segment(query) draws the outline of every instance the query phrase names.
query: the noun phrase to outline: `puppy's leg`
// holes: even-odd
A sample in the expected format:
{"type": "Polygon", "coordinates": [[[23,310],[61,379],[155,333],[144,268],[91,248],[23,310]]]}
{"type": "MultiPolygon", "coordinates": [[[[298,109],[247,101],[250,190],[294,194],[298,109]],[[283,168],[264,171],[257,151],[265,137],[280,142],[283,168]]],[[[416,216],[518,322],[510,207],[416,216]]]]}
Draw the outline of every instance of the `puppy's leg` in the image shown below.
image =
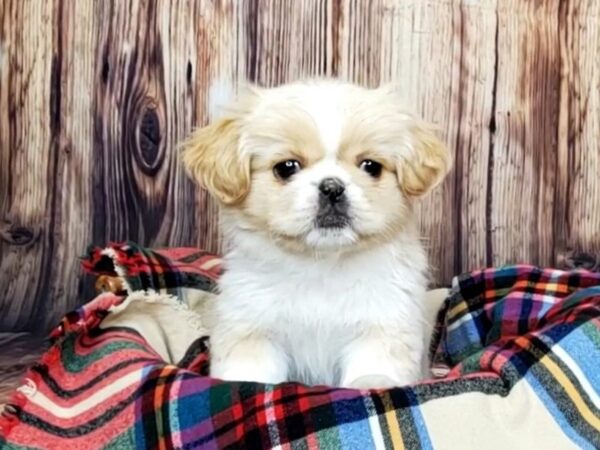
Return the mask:
{"type": "Polygon", "coordinates": [[[285,353],[274,343],[263,334],[256,332],[247,335],[218,333],[211,336],[211,353],[210,376],[217,378],[232,381],[248,381],[275,384],[286,381],[288,376],[288,362],[285,353]]]}
{"type": "Polygon", "coordinates": [[[416,335],[394,335],[379,331],[374,331],[360,336],[346,347],[342,358],[341,387],[367,389],[386,388],[406,385],[418,381],[421,377],[421,361],[423,349],[422,339],[416,335]]]}

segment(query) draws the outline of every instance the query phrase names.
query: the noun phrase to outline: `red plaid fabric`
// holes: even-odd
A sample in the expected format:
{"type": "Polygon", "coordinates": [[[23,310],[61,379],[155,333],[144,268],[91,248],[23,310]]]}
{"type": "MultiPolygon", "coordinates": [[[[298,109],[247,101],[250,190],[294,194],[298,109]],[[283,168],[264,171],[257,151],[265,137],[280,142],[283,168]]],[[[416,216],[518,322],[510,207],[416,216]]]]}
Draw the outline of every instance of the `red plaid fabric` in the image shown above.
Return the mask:
{"type": "MultiPolygon", "coordinates": [[[[362,391],[288,383],[275,386],[252,383],[228,383],[208,377],[208,336],[198,336],[178,364],[167,364],[135,330],[125,327],[98,328],[113,307],[123,303],[125,297],[106,293],[66,317],[54,333],[55,344],[31,370],[0,419],[2,448],[160,448],[251,448],[435,448],[457,440],[463,433],[470,433],[463,442],[485,442],[486,438],[515,442],[515,433],[525,445],[529,434],[539,432],[538,440],[550,435],[556,444],[563,438],[582,448],[600,448],[600,430],[597,387],[600,383],[600,275],[582,271],[568,272],[519,266],[475,272],[456,278],[452,294],[440,312],[432,354],[435,362],[449,372],[444,378],[406,387],[377,391],[362,391]],[[518,385],[544,408],[525,429],[515,430],[520,421],[510,417],[504,402],[509,402],[518,385]],[[484,435],[486,410],[505,419],[494,424],[494,436],[484,435]],[[465,417],[470,429],[447,429],[446,422],[465,417]],[[464,394],[479,392],[483,407],[464,394]],[[453,395],[452,412],[443,400],[453,395]],[[545,424],[543,430],[534,430],[538,423],[545,424]],[[513,424],[505,429],[503,420],[513,424]]],[[[149,289],[175,294],[184,289],[214,290],[221,270],[219,258],[193,249],[149,250],[127,243],[90,251],[84,266],[96,273],[121,274],[130,289],[149,289]]]]}

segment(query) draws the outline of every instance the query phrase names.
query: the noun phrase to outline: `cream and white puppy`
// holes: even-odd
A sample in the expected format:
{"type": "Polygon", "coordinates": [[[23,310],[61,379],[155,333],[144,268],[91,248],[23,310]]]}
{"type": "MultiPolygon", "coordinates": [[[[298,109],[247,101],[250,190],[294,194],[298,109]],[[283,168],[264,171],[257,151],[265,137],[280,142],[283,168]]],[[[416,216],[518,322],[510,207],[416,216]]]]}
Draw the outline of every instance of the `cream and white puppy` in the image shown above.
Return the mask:
{"type": "Polygon", "coordinates": [[[413,202],[441,181],[451,165],[448,151],[429,128],[404,110],[393,88],[367,89],[336,81],[316,80],[267,89],[252,88],[245,91],[227,116],[195,132],[184,146],[184,164],[193,175],[222,205],[222,231],[226,241],[225,272],[220,282],[221,296],[214,306],[215,324],[211,332],[211,375],[222,379],[276,383],[287,381],[361,388],[378,388],[411,383],[421,379],[425,336],[422,304],[427,282],[427,261],[413,217],[413,202]]]}

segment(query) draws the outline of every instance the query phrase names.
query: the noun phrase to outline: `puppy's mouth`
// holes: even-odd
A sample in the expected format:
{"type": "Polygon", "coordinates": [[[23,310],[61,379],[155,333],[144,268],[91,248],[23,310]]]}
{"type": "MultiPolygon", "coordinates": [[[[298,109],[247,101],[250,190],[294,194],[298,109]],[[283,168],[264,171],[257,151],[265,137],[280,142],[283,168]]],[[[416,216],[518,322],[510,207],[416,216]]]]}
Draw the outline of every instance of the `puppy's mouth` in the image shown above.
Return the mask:
{"type": "Polygon", "coordinates": [[[353,220],[346,202],[332,203],[328,204],[321,202],[312,221],[312,225],[303,238],[303,245],[307,248],[320,251],[338,251],[355,245],[358,239],[358,235],[353,228],[353,220]]]}
{"type": "Polygon", "coordinates": [[[315,219],[315,227],[321,229],[339,229],[349,227],[351,224],[351,220],[348,214],[348,207],[346,201],[334,204],[329,204],[321,203],[315,219]]]}

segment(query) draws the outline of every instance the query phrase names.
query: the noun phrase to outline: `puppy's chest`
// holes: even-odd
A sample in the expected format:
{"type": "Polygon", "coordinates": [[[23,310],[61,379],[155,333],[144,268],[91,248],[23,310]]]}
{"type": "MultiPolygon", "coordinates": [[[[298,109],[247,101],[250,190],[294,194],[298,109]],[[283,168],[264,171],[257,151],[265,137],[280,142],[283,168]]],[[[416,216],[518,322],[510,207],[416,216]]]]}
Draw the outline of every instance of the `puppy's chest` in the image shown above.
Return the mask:
{"type": "Polygon", "coordinates": [[[314,270],[306,273],[260,274],[247,274],[240,277],[236,276],[225,280],[228,290],[227,301],[233,303],[227,307],[232,307],[252,318],[258,326],[268,328],[274,331],[296,334],[294,330],[312,335],[325,333],[346,335],[353,332],[360,332],[356,329],[362,324],[389,320],[398,317],[408,306],[407,291],[416,290],[417,286],[412,287],[408,279],[403,285],[391,274],[339,272],[341,273],[321,272],[314,270]]]}
{"type": "Polygon", "coordinates": [[[282,346],[290,361],[290,379],[312,384],[335,384],[339,382],[340,361],[347,347],[373,319],[365,307],[374,300],[374,292],[367,298],[368,288],[357,286],[349,290],[339,286],[315,285],[306,286],[299,282],[291,289],[281,286],[270,291],[274,295],[270,300],[273,306],[269,322],[264,324],[268,333],[282,346]]]}
{"type": "Polygon", "coordinates": [[[373,327],[380,329],[395,329],[410,326],[416,315],[423,286],[417,272],[391,270],[383,271],[380,266],[361,265],[360,270],[326,270],[312,267],[301,270],[270,270],[235,270],[226,272],[222,280],[223,295],[219,308],[222,322],[239,323],[260,333],[265,333],[281,346],[290,359],[291,379],[312,383],[336,384],[339,376],[340,361],[350,344],[373,327]]]}
{"type": "Polygon", "coordinates": [[[311,336],[330,340],[351,333],[358,323],[368,318],[364,309],[366,305],[374,302],[378,292],[370,292],[364,287],[356,286],[347,288],[322,284],[307,285],[302,283],[273,286],[266,294],[264,298],[272,313],[269,328],[293,339],[311,340],[311,336]]]}

